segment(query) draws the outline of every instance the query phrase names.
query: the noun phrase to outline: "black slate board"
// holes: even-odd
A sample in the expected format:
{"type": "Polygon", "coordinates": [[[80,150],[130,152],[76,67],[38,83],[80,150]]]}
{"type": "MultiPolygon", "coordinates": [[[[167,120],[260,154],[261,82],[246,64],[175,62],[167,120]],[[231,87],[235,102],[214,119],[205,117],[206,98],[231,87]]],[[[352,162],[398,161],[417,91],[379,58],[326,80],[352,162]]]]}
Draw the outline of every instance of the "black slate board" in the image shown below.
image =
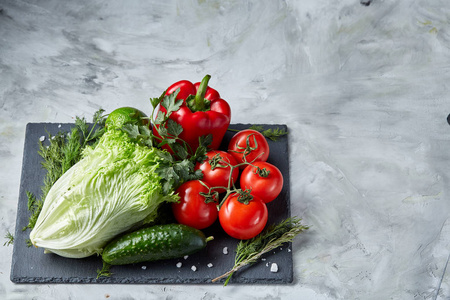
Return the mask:
{"type": "MultiPolygon", "coordinates": [[[[12,262],[10,278],[13,283],[125,283],[136,284],[164,283],[177,284],[200,283],[211,283],[212,279],[223,274],[233,266],[234,262],[235,249],[238,241],[226,235],[217,222],[211,227],[203,231],[207,236],[212,234],[215,238],[204,250],[185,258],[123,266],[112,266],[113,276],[96,279],[97,272],[102,266],[101,258],[96,256],[82,259],[70,259],[51,254],[44,254],[42,249],[27,247],[26,241],[29,237],[29,230],[21,230],[28,224],[29,212],[27,206],[27,191],[39,196],[45,172],[41,165],[41,158],[38,154],[39,140],[42,136],[48,138],[48,133],[54,135],[61,131],[66,133],[74,124],[36,123],[28,123],[26,129],[22,170],[12,262]],[[223,247],[228,247],[228,255],[223,253],[223,247]],[[176,266],[178,262],[182,263],[181,269],[176,266]],[[196,267],[196,271],[191,270],[192,265],[196,267]],[[207,267],[210,262],[213,267],[207,267]]],[[[264,256],[261,262],[241,270],[232,277],[230,283],[251,283],[268,284],[291,283],[293,279],[293,267],[291,243],[264,256]],[[278,272],[270,272],[270,266],[272,262],[278,264],[278,272]]],[[[268,224],[276,223],[290,216],[288,137],[284,136],[275,142],[268,140],[270,148],[269,162],[277,166],[281,171],[284,177],[284,184],[280,197],[268,204],[269,216],[268,224]]],[[[235,132],[228,131],[223,141],[221,149],[224,149],[235,132]]],[[[249,124],[232,124],[229,128],[241,130],[249,127],[249,124]]],[[[287,125],[263,125],[265,129],[278,127],[287,130],[287,125]]]]}

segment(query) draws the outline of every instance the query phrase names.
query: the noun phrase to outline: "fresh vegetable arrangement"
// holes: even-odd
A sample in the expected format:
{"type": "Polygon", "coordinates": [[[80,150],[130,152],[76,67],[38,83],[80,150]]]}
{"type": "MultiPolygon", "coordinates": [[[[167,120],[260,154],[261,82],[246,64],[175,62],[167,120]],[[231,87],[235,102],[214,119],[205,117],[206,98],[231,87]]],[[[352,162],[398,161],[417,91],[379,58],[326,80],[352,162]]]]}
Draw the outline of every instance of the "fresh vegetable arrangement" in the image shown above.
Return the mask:
{"type": "Polygon", "coordinates": [[[226,285],[232,274],[244,266],[256,262],[261,255],[291,240],[309,227],[300,224],[300,218],[288,219],[277,225],[267,224],[270,213],[267,204],[276,200],[283,188],[283,175],[276,166],[268,162],[270,150],[266,138],[273,140],[288,133],[280,129],[270,130],[254,127],[236,132],[225,149],[218,149],[229,127],[231,118],[231,108],[217,91],[207,85],[211,76],[207,75],[201,82],[194,84],[185,80],[173,84],[159,97],[150,99],[152,110],[150,117],[136,108],[122,106],[104,117],[102,109],[94,115],[94,125],[89,126],[84,119],[77,118],[75,127],[71,135],[53,137],[48,147],[41,146],[40,154],[44,159],[44,167],[48,170],[41,200],[29,194],[29,208],[32,213],[29,224],[31,245],[68,258],[82,258],[97,254],[102,257],[104,267],[98,276],[110,276],[110,266],[182,257],[196,252],[206,247],[214,247],[213,237],[205,237],[202,231],[217,223],[224,233],[239,241],[235,267],[214,281],[227,276],[226,285]],[[160,212],[164,208],[169,208],[172,219],[160,212]]]}

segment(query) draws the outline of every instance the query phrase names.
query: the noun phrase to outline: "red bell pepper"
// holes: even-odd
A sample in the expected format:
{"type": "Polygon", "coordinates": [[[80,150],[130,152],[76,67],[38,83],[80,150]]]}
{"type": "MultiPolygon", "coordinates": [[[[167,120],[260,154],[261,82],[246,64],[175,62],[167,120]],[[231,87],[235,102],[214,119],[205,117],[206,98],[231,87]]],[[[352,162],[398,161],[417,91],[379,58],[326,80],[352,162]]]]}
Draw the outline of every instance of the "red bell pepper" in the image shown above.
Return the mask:
{"type": "MultiPolygon", "coordinates": [[[[179,90],[176,99],[182,99],[183,102],[180,108],[170,114],[169,118],[182,126],[183,130],[179,136],[179,138],[185,141],[190,147],[187,153],[194,154],[199,145],[199,137],[211,134],[213,138],[210,147],[212,149],[218,149],[230,123],[231,117],[231,110],[229,104],[224,100],[220,98],[220,94],[214,89],[207,86],[211,75],[206,75],[201,82],[193,83],[186,80],[179,81],[171,85],[166,91],[165,95],[169,95],[179,90]]],[[[161,105],[159,110],[166,113],[166,109],[161,105]]],[[[154,134],[160,137],[157,131],[154,126],[154,134]]]]}

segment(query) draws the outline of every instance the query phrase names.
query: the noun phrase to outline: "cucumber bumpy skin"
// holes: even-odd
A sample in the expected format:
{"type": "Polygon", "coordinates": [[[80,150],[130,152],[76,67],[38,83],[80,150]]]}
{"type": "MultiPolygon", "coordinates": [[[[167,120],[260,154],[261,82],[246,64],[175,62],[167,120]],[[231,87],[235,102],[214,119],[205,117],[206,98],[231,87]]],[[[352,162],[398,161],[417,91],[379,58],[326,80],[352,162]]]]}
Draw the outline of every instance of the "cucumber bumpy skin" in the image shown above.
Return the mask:
{"type": "Polygon", "coordinates": [[[205,236],[200,230],[181,224],[168,224],[164,225],[158,225],[138,230],[124,235],[110,242],[104,249],[102,256],[103,261],[111,265],[120,265],[166,259],[177,258],[194,253],[204,248],[206,244],[212,237],[205,238],[205,236]]]}

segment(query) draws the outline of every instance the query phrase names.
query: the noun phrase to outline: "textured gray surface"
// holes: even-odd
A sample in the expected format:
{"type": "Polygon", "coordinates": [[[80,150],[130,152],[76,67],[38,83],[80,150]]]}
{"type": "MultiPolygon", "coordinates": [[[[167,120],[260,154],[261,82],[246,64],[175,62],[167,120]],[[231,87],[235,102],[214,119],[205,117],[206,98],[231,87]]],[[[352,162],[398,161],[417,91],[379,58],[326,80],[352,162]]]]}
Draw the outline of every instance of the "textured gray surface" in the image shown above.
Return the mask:
{"type": "Polygon", "coordinates": [[[1,0],[0,5],[0,219],[0,234],[14,230],[16,218],[26,123],[32,122],[71,123],[74,116],[91,116],[100,106],[108,112],[122,106],[133,106],[149,113],[149,97],[157,97],[173,82],[184,79],[198,82],[206,73],[212,76],[210,83],[232,107],[232,123],[250,123],[287,124],[290,130],[289,143],[291,175],[290,193],[292,214],[303,218],[312,228],[293,242],[294,279],[291,285],[237,285],[224,288],[219,285],[100,285],[15,285],[9,277],[13,247],[0,247],[0,299],[14,299],[130,299],[232,300],[237,299],[305,299],[309,300],[358,299],[370,300],[389,299],[450,299],[450,267],[446,268],[450,251],[450,128],[445,120],[450,111],[449,91],[450,73],[450,0],[300,0],[163,0],[134,1],[106,0],[1,0]]]}
{"type": "MultiPolygon", "coordinates": [[[[29,123],[27,127],[24,148],[22,175],[20,189],[14,247],[11,271],[11,280],[16,283],[126,283],[130,284],[153,283],[210,283],[212,279],[226,272],[233,266],[234,256],[237,240],[226,235],[217,222],[210,228],[203,230],[206,236],[214,235],[214,240],[203,250],[190,256],[186,259],[182,258],[178,259],[112,267],[113,276],[96,279],[97,269],[102,269],[101,257],[91,257],[84,259],[69,259],[50,254],[44,254],[42,249],[31,248],[27,247],[25,242],[28,237],[29,232],[21,229],[28,224],[27,191],[39,196],[45,173],[40,164],[42,160],[38,154],[38,146],[39,140],[42,136],[47,137],[47,132],[54,135],[60,131],[69,132],[71,124],[29,123]],[[223,254],[223,247],[228,247],[228,255],[223,254]],[[176,266],[177,262],[182,262],[181,269],[176,266]],[[192,265],[196,267],[196,271],[191,270],[192,265]],[[209,263],[213,263],[213,267],[208,267],[209,263]]],[[[266,255],[262,261],[235,274],[230,283],[257,283],[262,284],[291,283],[293,279],[292,249],[290,244],[284,247],[266,255]],[[270,272],[270,262],[276,262],[279,268],[278,272],[270,272]]],[[[285,179],[283,189],[279,197],[275,200],[268,204],[269,214],[268,225],[278,222],[290,216],[288,137],[284,136],[275,142],[269,140],[270,154],[268,161],[279,167],[285,179]]],[[[222,144],[224,150],[234,132],[228,130],[222,144]]],[[[229,128],[236,129],[245,129],[251,125],[233,124],[229,128]]],[[[278,127],[287,130],[286,125],[264,125],[266,129],[278,127]]]]}

